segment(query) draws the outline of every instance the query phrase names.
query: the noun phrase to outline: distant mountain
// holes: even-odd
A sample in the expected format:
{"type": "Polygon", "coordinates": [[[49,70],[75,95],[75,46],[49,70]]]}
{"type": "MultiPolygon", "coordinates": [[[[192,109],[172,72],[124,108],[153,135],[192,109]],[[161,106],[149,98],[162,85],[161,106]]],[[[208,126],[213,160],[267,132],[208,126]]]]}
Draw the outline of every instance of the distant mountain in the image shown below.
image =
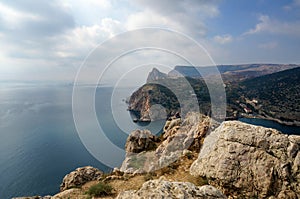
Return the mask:
{"type": "Polygon", "coordinates": [[[167,78],[167,74],[160,72],[157,68],[153,68],[151,72],[149,74],[147,78],[147,83],[149,83],[157,81],[158,79],[162,79],[167,78]]]}
{"type": "MultiPolygon", "coordinates": [[[[224,81],[238,81],[242,80],[261,76],[294,68],[300,67],[300,65],[292,64],[245,64],[241,65],[217,65],[217,68],[222,76],[224,81]]],[[[206,67],[181,66],[176,66],[173,70],[168,73],[168,77],[174,78],[182,76],[186,76],[194,78],[198,78],[202,77],[213,76],[217,74],[215,68],[210,66],[206,67]]]]}

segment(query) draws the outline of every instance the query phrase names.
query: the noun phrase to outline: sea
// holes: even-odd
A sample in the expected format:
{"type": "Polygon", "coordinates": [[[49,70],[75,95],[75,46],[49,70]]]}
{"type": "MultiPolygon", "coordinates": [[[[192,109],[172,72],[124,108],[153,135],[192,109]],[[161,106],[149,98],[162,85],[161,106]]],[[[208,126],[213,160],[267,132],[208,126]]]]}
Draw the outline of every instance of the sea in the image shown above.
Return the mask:
{"type": "MultiPolygon", "coordinates": [[[[100,152],[109,156],[111,160],[109,165],[97,157],[93,156],[89,148],[80,139],[82,132],[78,132],[73,118],[72,105],[72,98],[73,84],[47,84],[25,83],[0,83],[0,199],[7,199],[19,196],[52,195],[59,192],[59,187],[62,180],[65,175],[79,167],[90,165],[99,169],[105,172],[111,171],[113,167],[120,166],[125,155],[124,148],[127,137],[132,130],[149,128],[154,134],[160,133],[164,125],[164,121],[159,121],[139,124],[132,122],[133,117],[127,110],[126,100],[137,87],[123,87],[115,88],[108,86],[104,86],[83,85],[81,89],[85,92],[95,92],[95,105],[96,115],[100,125],[106,136],[111,143],[119,149],[118,154],[113,150],[104,150],[100,152]]],[[[242,117],[241,121],[245,122],[279,129],[288,134],[300,134],[300,127],[289,127],[273,122],[257,119],[253,120],[242,117]]],[[[99,146],[103,145],[104,140],[94,140],[90,138],[92,142],[99,146]]],[[[91,130],[97,133],[97,129],[91,130]]]]}

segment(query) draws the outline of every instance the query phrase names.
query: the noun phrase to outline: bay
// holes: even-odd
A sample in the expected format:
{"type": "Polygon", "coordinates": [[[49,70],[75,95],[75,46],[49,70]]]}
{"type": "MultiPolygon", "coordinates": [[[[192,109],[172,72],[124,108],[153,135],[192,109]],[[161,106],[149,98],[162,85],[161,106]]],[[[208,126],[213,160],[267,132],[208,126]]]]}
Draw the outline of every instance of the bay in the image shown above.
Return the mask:
{"type": "Polygon", "coordinates": [[[239,122],[240,121],[251,124],[265,127],[269,128],[273,128],[278,130],[282,132],[283,133],[291,135],[300,135],[300,127],[296,126],[292,126],[284,125],[274,121],[270,120],[263,119],[257,118],[239,118],[239,122]]]}

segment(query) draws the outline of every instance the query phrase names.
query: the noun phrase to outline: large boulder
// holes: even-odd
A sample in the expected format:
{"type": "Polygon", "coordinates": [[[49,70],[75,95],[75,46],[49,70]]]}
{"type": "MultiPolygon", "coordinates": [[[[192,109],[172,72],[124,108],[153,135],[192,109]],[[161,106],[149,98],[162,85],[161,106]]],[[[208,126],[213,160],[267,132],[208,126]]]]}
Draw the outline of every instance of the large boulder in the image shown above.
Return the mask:
{"type": "Polygon", "coordinates": [[[153,161],[153,155],[159,141],[159,138],[152,134],[151,133],[150,131],[145,129],[146,130],[136,130],[131,133],[127,139],[125,147],[126,152],[126,156],[125,159],[122,164],[120,170],[121,172],[130,173],[142,173],[150,170],[151,165],[153,161]]]}
{"type": "Polygon", "coordinates": [[[156,143],[158,140],[159,139],[148,130],[144,129],[146,130],[136,130],[131,133],[127,139],[125,147],[126,153],[138,153],[144,151],[154,150],[156,147],[156,143]]]}
{"type": "Polygon", "coordinates": [[[215,199],[219,198],[221,199],[225,199],[226,197],[223,193],[212,186],[208,185],[198,187],[191,183],[187,182],[173,182],[167,181],[162,178],[158,180],[152,180],[145,182],[139,190],[135,191],[133,190],[121,192],[117,197],[117,199],[140,199],[144,198],[167,199],[191,199],[196,198],[215,199]]]}
{"type": "Polygon", "coordinates": [[[102,177],[103,173],[103,172],[96,168],[89,166],[84,167],[78,168],[74,171],[73,171],[65,176],[61,185],[60,186],[60,191],[63,191],[71,188],[78,187],[86,183],[87,182],[95,180],[99,180],[102,177]]]}
{"type": "Polygon", "coordinates": [[[192,175],[205,177],[209,179],[209,183],[222,190],[226,195],[230,195],[245,198],[255,197],[256,198],[300,198],[300,155],[299,151],[300,147],[300,136],[282,134],[276,130],[247,124],[237,121],[223,122],[216,130],[212,132],[206,137],[198,158],[191,166],[190,171],[192,175]]]}

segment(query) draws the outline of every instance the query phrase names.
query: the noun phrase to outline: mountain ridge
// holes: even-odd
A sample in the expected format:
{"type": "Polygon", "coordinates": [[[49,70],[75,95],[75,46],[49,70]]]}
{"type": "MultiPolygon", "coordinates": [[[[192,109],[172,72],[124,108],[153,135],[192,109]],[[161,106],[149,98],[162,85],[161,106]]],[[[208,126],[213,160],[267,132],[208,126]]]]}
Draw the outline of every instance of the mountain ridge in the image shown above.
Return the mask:
{"type": "MultiPolygon", "coordinates": [[[[275,71],[280,70],[279,72],[271,73],[273,70],[266,72],[266,70],[252,78],[243,76],[243,78],[230,78],[227,82],[226,78],[224,80],[227,98],[227,119],[235,119],[239,117],[258,117],[273,120],[283,124],[300,126],[299,118],[300,118],[299,96],[300,90],[300,67],[295,67],[299,65],[290,65],[290,68],[286,70],[277,67],[275,71]],[[281,97],[277,96],[276,92],[280,92],[283,96],[281,97]],[[270,104],[268,99],[274,99],[270,104]],[[282,97],[288,97],[287,101],[282,97]],[[290,76],[294,77],[292,82],[290,76]],[[269,73],[265,75],[261,75],[264,73],[269,73]]],[[[156,78],[156,81],[153,81],[151,90],[155,89],[155,85],[166,85],[170,88],[172,88],[171,93],[175,91],[180,94],[179,98],[188,101],[192,95],[196,95],[202,113],[209,114],[210,110],[210,99],[209,92],[203,79],[204,78],[193,78],[188,76],[182,77],[165,77],[162,79],[156,78]],[[189,82],[193,89],[193,92],[188,92],[188,89],[184,87],[184,80],[189,82]]],[[[155,103],[157,104],[171,102],[175,103],[176,99],[173,97],[168,97],[168,92],[160,96],[154,91],[149,94],[145,94],[143,89],[146,84],[132,94],[129,104],[129,110],[138,113],[145,116],[150,112],[148,108],[146,115],[145,113],[141,108],[145,107],[143,100],[141,100],[134,105],[130,102],[136,101],[137,96],[149,96],[143,99],[147,99],[154,103],[146,104],[149,108],[155,103]]],[[[168,114],[179,112],[180,111],[177,105],[175,109],[169,109],[165,106],[168,114]]],[[[255,66],[251,64],[252,69],[254,67],[261,70],[261,65],[255,66]]],[[[137,121],[144,121],[143,118],[137,117],[137,121]]],[[[224,73],[220,75],[224,78],[224,73]]],[[[150,117],[149,116],[147,120],[148,122],[150,117]]],[[[142,99],[142,97],[137,98],[142,99]]]]}

